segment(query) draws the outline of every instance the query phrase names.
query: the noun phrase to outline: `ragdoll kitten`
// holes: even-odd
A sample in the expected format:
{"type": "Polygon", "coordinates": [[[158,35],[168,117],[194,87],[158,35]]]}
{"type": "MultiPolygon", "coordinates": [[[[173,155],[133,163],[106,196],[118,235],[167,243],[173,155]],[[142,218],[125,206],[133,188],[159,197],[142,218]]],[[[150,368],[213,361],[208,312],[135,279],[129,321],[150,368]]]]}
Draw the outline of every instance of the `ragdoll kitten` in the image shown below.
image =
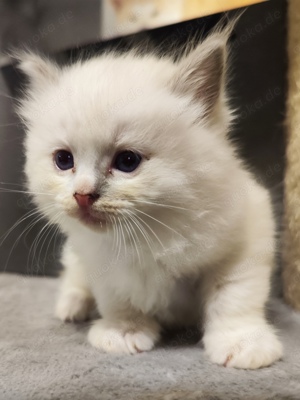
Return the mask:
{"type": "Polygon", "coordinates": [[[19,112],[27,127],[25,145],[28,186],[41,213],[60,228],[68,237],[61,260],[65,268],[56,313],[62,321],[85,320],[94,301],[102,317],[91,326],[87,339],[94,347],[110,352],[131,354],[151,350],[158,341],[162,327],[195,324],[204,320],[203,344],[208,357],[215,363],[231,367],[253,369],[269,365],[282,356],[282,347],[265,315],[265,305],[270,289],[270,279],[274,258],[274,224],[268,192],[258,184],[237,157],[226,136],[232,119],[225,92],[226,44],[228,35],[223,32],[215,32],[175,64],[171,59],[130,52],[126,54],[106,54],[61,68],[50,61],[33,54],[24,54],[19,67],[29,76],[30,83],[26,97],[22,100],[19,112]]]}

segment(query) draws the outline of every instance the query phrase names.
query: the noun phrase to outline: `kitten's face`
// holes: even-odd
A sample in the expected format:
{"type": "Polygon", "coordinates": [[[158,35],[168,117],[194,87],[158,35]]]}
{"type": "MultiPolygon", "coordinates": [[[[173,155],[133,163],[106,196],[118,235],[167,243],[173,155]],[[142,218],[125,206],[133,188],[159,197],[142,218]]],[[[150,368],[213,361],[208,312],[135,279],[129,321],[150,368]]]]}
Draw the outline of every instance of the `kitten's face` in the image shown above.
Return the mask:
{"type": "Polygon", "coordinates": [[[215,42],[217,47],[212,49],[212,44],[203,44],[178,65],[151,57],[142,59],[132,55],[125,57],[107,56],[95,59],[60,70],[55,66],[32,55],[22,63],[22,68],[31,78],[31,87],[28,99],[23,101],[20,113],[29,127],[26,142],[26,171],[30,190],[42,212],[53,221],[62,225],[70,218],[99,231],[134,215],[136,223],[147,214],[154,217],[160,213],[174,211],[187,204],[194,195],[203,167],[211,163],[209,152],[218,142],[218,134],[211,134],[211,129],[217,130],[216,118],[221,118],[223,112],[219,112],[222,78],[224,41],[215,42]]]}

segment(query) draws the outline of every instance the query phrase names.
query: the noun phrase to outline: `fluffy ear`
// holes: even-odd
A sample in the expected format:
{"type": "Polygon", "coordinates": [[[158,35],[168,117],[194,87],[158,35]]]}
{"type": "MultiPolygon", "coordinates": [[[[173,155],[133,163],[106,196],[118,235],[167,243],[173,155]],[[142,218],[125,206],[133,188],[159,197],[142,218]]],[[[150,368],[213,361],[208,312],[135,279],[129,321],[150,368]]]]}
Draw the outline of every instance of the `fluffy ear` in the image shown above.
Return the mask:
{"type": "Polygon", "coordinates": [[[39,87],[43,86],[48,83],[55,83],[58,79],[59,73],[59,69],[57,65],[47,59],[42,57],[37,54],[30,52],[23,52],[21,53],[14,54],[14,58],[15,58],[19,61],[18,68],[29,78],[30,82],[33,87],[39,87]]]}
{"type": "Polygon", "coordinates": [[[224,89],[224,80],[226,61],[226,46],[228,35],[222,35],[222,31],[211,35],[186,56],[181,59],[177,65],[177,70],[172,80],[171,85],[173,90],[180,94],[191,94],[195,101],[200,101],[204,108],[204,116],[209,116],[213,111],[224,89]]]}

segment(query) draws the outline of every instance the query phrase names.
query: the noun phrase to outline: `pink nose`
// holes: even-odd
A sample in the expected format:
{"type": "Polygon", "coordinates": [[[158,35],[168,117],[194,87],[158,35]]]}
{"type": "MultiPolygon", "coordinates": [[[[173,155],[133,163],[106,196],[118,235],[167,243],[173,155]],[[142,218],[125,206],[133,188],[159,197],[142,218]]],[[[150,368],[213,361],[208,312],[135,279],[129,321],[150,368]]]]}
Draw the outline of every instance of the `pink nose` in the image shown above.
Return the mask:
{"type": "Polygon", "coordinates": [[[79,206],[83,208],[86,208],[90,206],[100,197],[99,194],[96,193],[84,194],[75,193],[74,196],[79,206]]]}

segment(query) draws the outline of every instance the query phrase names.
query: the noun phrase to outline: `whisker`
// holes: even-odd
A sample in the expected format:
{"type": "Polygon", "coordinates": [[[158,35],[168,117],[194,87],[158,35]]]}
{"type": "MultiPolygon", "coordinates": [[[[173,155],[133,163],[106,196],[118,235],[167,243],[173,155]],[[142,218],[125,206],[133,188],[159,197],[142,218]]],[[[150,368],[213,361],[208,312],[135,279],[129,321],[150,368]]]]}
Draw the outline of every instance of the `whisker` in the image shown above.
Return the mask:
{"type": "Polygon", "coordinates": [[[130,245],[132,245],[132,242],[130,232],[128,229],[128,226],[126,221],[123,217],[122,224],[123,224],[127,234],[127,236],[130,241],[130,245]]]}
{"type": "Polygon", "coordinates": [[[184,236],[169,226],[162,222],[150,215],[140,210],[136,209],[135,210],[140,213],[157,222],[171,231],[175,233],[185,239],[187,239],[184,236]]]}
{"type": "Polygon", "coordinates": [[[114,217],[116,232],[116,258],[118,261],[121,249],[121,239],[120,235],[119,226],[117,223],[117,219],[118,218],[114,217]]]}
{"type": "Polygon", "coordinates": [[[116,238],[116,234],[115,229],[116,231],[115,224],[115,217],[109,214],[108,213],[108,217],[112,226],[113,230],[113,242],[112,251],[114,254],[115,248],[116,242],[115,244],[116,238]]]}
{"type": "Polygon", "coordinates": [[[51,230],[53,227],[53,225],[49,223],[43,234],[41,235],[40,240],[37,244],[37,248],[40,245],[39,253],[37,255],[37,264],[38,268],[42,267],[42,272],[46,271],[45,270],[45,268],[46,258],[47,254],[45,252],[44,261],[41,260],[42,252],[44,245],[48,237],[51,232],[51,230]],[[43,238],[43,242],[42,240],[43,238]]]}
{"type": "Polygon", "coordinates": [[[130,200],[131,202],[135,202],[137,203],[153,205],[162,207],[166,208],[175,209],[186,211],[193,211],[187,208],[171,205],[159,203],[147,201],[141,200],[130,200]]]}
{"type": "Polygon", "coordinates": [[[21,100],[15,97],[13,97],[5,93],[1,92],[0,91],[0,96],[14,101],[14,102],[18,102],[21,100]]]}
{"type": "Polygon", "coordinates": [[[32,261],[33,259],[33,263],[37,254],[36,262],[37,262],[37,267],[39,268],[40,261],[41,257],[41,254],[42,250],[47,238],[51,232],[51,228],[53,228],[53,225],[58,222],[60,217],[63,213],[62,211],[61,211],[57,213],[57,215],[53,218],[55,218],[54,222],[52,221],[48,221],[41,230],[33,242],[29,253],[28,258],[30,258],[31,251],[33,250],[32,261]],[[38,254],[37,255],[38,246],[41,243],[41,246],[38,254]],[[41,242],[43,240],[42,244],[41,242]]]}
{"type": "Polygon", "coordinates": [[[129,224],[129,223],[130,222],[125,219],[123,219],[124,225],[125,223],[125,228],[127,232],[130,242],[130,245],[132,249],[134,245],[135,247],[135,244],[133,240],[133,236],[131,230],[131,228],[129,224]]]}
{"type": "Polygon", "coordinates": [[[19,186],[24,187],[24,184],[18,183],[14,183],[4,182],[0,181],[0,184],[7,185],[19,186]]]}
{"type": "Polygon", "coordinates": [[[139,243],[139,240],[135,231],[133,228],[130,220],[127,220],[128,223],[131,229],[132,235],[132,237],[136,251],[140,265],[142,266],[141,258],[140,256],[139,247],[137,242],[138,241],[139,243]],[[137,241],[136,242],[136,237],[137,239],[137,241]]]}
{"type": "Polygon", "coordinates": [[[39,220],[43,218],[44,217],[41,217],[37,216],[32,223],[23,230],[15,241],[10,251],[5,265],[4,270],[5,271],[7,267],[11,256],[15,248],[18,244],[20,240],[23,236],[25,232],[29,229],[33,229],[32,228],[39,220]]]}
{"type": "Polygon", "coordinates": [[[166,250],[163,244],[155,232],[150,226],[150,225],[146,223],[147,222],[143,220],[140,216],[136,215],[135,216],[136,218],[142,222],[140,223],[143,223],[150,231],[152,233],[159,243],[164,251],[166,251],[166,250]]]}
{"type": "Polygon", "coordinates": [[[148,234],[147,233],[144,229],[142,225],[140,225],[139,221],[134,218],[134,215],[129,213],[129,217],[136,226],[139,231],[140,231],[146,242],[153,256],[154,259],[155,257],[155,256],[154,252],[150,243],[150,239],[148,234]]]}
{"type": "Polygon", "coordinates": [[[27,271],[29,271],[32,273],[40,271],[39,270],[39,264],[37,259],[36,264],[37,268],[34,268],[34,264],[36,259],[37,243],[38,243],[39,239],[43,233],[48,224],[48,222],[47,222],[40,231],[39,231],[31,245],[30,248],[27,260],[27,271]],[[30,271],[30,264],[31,266],[33,265],[33,267],[30,271]],[[32,262],[30,263],[30,259],[32,259],[32,262]],[[31,255],[32,253],[32,257],[31,255]]]}
{"type": "Polygon", "coordinates": [[[0,239],[2,239],[0,243],[0,246],[2,246],[4,242],[13,230],[19,225],[27,219],[38,213],[37,211],[29,211],[31,212],[24,214],[26,215],[22,217],[18,220],[15,223],[12,227],[8,229],[8,230],[5,234],[4,233],[0,239]],[[28,214],[30,215],[27,215],[28,214]]]}
{"type": "Polygon", "coordinates": [[[117,222],[116,224],[116,218],[117,217],[113,216],[114,226],[113,224],[114,228],[115,235],[114,242],[114,253],[117,254],[118,244],[119,239],[117,225],[116,227],[117,222]]]}
{"type": "Polygon", "coordinates": [[[17,122],[15,123],[2,124],[1,123],[0,128],[4,127],[15,126],[20,126],[20,127],[24,125],[21,123],[17,123],[17,122]]]}
{"type": "Polygon", "coordinates": [[[37,214],[40,215],[41,213],[41,211],[46,211],[54,206],[52,205],[54,204],[49,204],[43,208],[35,210],[31,210],[28,212],[18,220],[15,223],[0,239],[1,240],[0,245],[1,246],[13,230],[17,228],[18,224],[19,225],[29,218],[30,218],[37,214]]]}
{"type": "MultiPolygon", "coordinates": [[[[40,231],[38,233],[32,243],[29,250],[27,261],[27,270],[30,261],[31,255],[32,253],[32,262],[34,262],[37,249],[37,245],[40,237],[42,236],[44,231],[46,228],[46,227],[50,225],[50,221],[46,221],[44,225],[40,231]]],[[[43,220],[44,217],[42,216],[31,226],[30,230],[32,229],[34,225],[35,225],[42,220],[43,220]]],[[[38,259],[37,262],[38,264],[38,259]]],[[[27,233],[28,235],[28,232],[27,233]]]]}
{"type": "Polygon", "coordinates": [[[124,233],[123,226],[118,218],[118,220],[120,226],[120,230],[122,235],[124,246],[125,253],[125,257],[127,257],[127,247],[124,233]]]}
{"type": "Polygon", "coordinates": [[[59,237],[60,229],[59,225],[57,225],[55,229],[54,243],[53,247],[55,248],[53,249],[56,249],[57,243],[57,238],[59,237]]]}
{"type": "MultiPolygon", "coordinates": [[[[56,229],[54,229],[54,225],[52,223],[47,233],[41,246],[41,248],[39,254],[39,258],[41,255],[41,253],[45,243],[46,243],[46,240],[49,239],[48,244],[46,248],[43,264],[42,264],[44,267],[45,269],[46,261],[50,244],[56,231],[56,229]],[[51,231],[53,228],[52,234],[51,236],[51,231]],[[50,239],[49,237],[50,235],[50,239]]],[[[60,220],[59,219],[63,213],[62,211],[57,214],[57,215],[54,222],[56,223],[60,220]]]]}
{"type": "Polygon", "coordinates": [[[27,194],[38,195],[42,195],[55,196],[55,195],[50,193],[36,192],[27,191],[23,190],[23,191],[21,190],[5,188],[1,188],[0,186],[0,192],[7,193],[18,193],[27,194]]]}

